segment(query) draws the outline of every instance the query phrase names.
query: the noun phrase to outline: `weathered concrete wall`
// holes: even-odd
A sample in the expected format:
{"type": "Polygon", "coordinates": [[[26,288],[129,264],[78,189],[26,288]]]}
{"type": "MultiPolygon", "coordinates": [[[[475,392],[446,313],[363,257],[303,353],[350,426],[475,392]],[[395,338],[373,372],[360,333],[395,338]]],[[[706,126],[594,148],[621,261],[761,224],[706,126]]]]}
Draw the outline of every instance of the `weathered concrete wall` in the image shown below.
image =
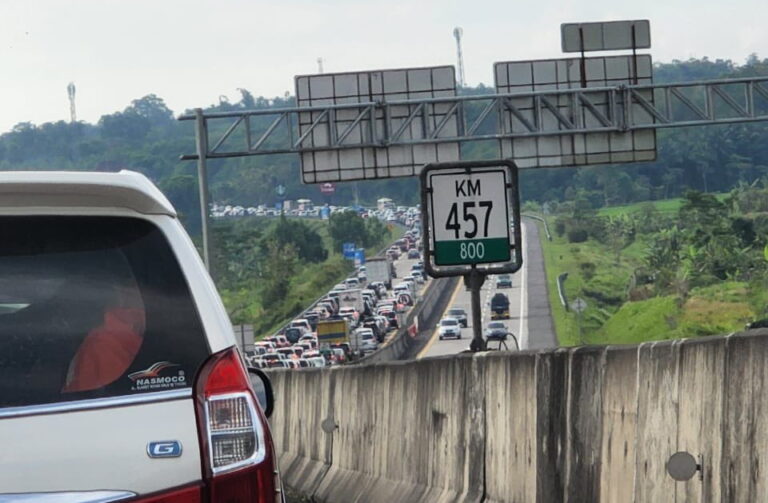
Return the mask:
{"type": "Polygon", "coordinates": [[[768,329],[730,336],[648,343],[639,346],[570,348],[546,352],[491,353],[321,370],[271,372],[279,403],[272,423],[285,483],[319,501],[409,502],[476,501],[503,502],[768,502],[768,472],[764,469],[768,443],[768,329]],[[683,449],[702,459],[703,476],[677,483],[666,474],[666,462],[672,454],[683,449]],[[338,429],[325,434],[320,424],[330,416],[338,429]]]}

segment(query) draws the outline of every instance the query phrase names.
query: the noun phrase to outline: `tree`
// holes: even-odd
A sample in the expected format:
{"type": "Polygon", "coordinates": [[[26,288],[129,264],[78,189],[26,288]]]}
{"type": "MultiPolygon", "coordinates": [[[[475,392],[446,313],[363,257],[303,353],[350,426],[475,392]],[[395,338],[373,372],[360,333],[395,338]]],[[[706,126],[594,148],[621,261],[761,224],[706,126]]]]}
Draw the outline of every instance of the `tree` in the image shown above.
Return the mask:
{"type": "Polygon", "coordinates": [[[284,216],[281,216],[276,224],[265,237],[264,242],[263,249],[269,248],[265,244],[273,242],[282,247],[289,245],[294,248],[299,259],[310,262],[321,262],[327,258],[327,252],[323,245],[321,236],[307,224],[299,220],[290,220],[284,216]]]}
{"type": "Polygon", "coordinates": [[[290,282],[291,278],[295,272],[298,262],[296,251],[292,244],[281,246],[276,242],[268,243],[266,260],[264,266],[262,278],[262,305],[267,310],[275,307],[282,303],[289,293],[290,282]]]}
{"type": "Polygon", "coordinates": [[[330,216],[328,229],[334,245],[334,250],[341,254],[343,243],[348,242],[354,242],[358,246],[365,245],[369,238],[368,237],[364,219],[359,216],[355,211],[344,211],[335,213],[330,216]]]}
{"type": "Polygon", "coordinates": [[[364,244],[367,248],[381,244],[384,239],[389,236],[389,232],[384,224],[377,218],[369,218],[365,219],[366,235],[366,240],[364,244]]]}
{"type": "Polygon", "coordinates": [[[102,116],[99,121],[99,125],[101,132],[103,138],[115,141],[122,141],[128,143],[135,143],[143,141],[146,137],[151,127],[151,123],[149,119],[139,114],[135,111],[127,111],[123,113],[117,112],[113,114],[102,116]]]}
{"type": "Polygon", "coordinates": [[[129,106],[125,109],[124,113],[129,114],[134,113],[149,120],[152,125],[158,127],[166,127],[170,124],[175,124],[173,112],[168,108],[163,99],[152,93],[141,98],[133,100],[129,106]]]}

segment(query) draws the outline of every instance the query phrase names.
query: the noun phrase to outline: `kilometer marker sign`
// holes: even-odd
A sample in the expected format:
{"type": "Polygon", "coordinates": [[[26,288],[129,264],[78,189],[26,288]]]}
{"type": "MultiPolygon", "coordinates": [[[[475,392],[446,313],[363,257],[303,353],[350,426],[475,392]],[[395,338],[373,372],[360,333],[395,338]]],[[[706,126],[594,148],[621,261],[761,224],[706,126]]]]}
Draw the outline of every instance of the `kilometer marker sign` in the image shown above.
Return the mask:
{"type": "Polygon", "coordinates": [[[507,191],[508,187],[508,171],[502,168],[437,172],[429,174],[431,191],[430,196],[430,210],[434,240],[434,262],[436,266],[465,265],[486,263],[507,262],[511,260],[509,214],[507,191]]]}

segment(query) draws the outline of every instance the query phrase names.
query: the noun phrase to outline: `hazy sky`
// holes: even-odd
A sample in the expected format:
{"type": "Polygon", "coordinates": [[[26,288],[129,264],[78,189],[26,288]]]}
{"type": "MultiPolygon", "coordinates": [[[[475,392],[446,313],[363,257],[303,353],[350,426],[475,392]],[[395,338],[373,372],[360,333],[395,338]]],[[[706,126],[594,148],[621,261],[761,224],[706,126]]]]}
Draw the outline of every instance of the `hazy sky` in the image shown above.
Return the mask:
{"type": "Polygon", "coordinates": [[[768,57],[768,0],[647,0],[639,1],[591,0],[587,1],[543,0],[524,2],[505,0],[448,1],[444,0],[274,0],[269,2],[250,0],[0,0],[0,133],[25,120],[36,124],[70,118],[66,87],[71,80],[77,85],[77,118],[95,123],[101,115],[124,109],[133,99],[152,93],[160,95],[174,112],[218,102],[220,94],[239,100],[238,87],[245,87],[256,95],[272,97],[293,91],[293,75],[317,72],[317,57],[323,57],[326,72],[456,64],[456,49],[452,31],[455,26],[464,27],[463,47],[468,84],[492,83],[492,64],[497,61],[561,57],[559,23],[628,19],[650,19],[654,62],[693,57],[728,58],[742,64],[751,52],[768,57]]]}

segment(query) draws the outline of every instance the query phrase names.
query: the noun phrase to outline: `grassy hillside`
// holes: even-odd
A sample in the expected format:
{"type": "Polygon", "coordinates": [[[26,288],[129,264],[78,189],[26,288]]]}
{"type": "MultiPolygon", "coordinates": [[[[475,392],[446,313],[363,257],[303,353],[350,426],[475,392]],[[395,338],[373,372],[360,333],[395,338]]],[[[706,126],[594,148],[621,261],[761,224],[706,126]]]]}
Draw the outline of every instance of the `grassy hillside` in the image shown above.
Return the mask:
{"type": "MultiPolygon", "coordinates": [[[[673,215],[677,213],[685,200],[682,198],[669,199],[615,206],[603,207],[598,210],[598,215],[606,217],[614,217],[622,215],[626,215],[640,212],[644,205],[651,204],[661,215],[673,215]]],[[[728,195],[728,193],[714,194],[718,200],[724,200],[728,195]]]]}
{"type": "MultiPolygon", "coordinates": [[[[292,270],[284,272],[288,282],[285,295],[270,303],[265,300],[268,278],[273,270],[283,271],[282,266],[266,257],[261,247],[274,239],[271,233],[277,223],[276,219],[249,217],[237,221],[217,223],[219,241],[216,250],[216,263],[219,274],[213,275],[231,320],[236,324],[251,324],[258,338],[272,333],[306,308],[313,302],[354,271],[354,261],[344,259],[333,247],[327,221],[303,219],[300,221],[315,232],[328,253],[326,259],[316,262],[296,259],[286,266],[292,270]]],[[[382,248],[402,236],[404,229],[399,226],[393,226],[382,235],[380,242],[366,249],[366,256],[373,256],[382,248]]]]}
{"type": "MultiPolygon", "coordinates": [[[[560,343],[567,346],[579,344],[578,319],[572,311],[566,312],[560,302],[557,289],[557,277],[564,272],[569,274],[564,284],[566,297],[571,302],[578,297],[586,301],[588,307],[582,314],[581,324],[585,342],[595,342],[592,336],[619,308],[625,299],[627,287],[632,272],[640,263],[644,247],[643,242],[637,242],[622,250],[619,260],[601,244],[591,239],[582,243],[568,243],[564,236],[553,235],[553,241],[542,240],[542,246],[546,268],[553,318],[560,343]]],[[[550,229],[554,219],[549,219],[550,229]]],[[[544,236],[543,230],[539,235],[544,236]]]]}
{"type": "MultiPolygon", "coordinates": [[[[686,275],[681,282],[680,291],[662,290],[651,281],[645,284],[632,278],[639,271],[648,271],[648,256],[654,253],[652,245],[657,234],[637,232],[631,243],[619,251],[591,237],[583,242],[569,244],[566,233],[560,236],[553,234],[553,241],[541,240],[556,331],[561,345],[596,344],[631,344],[646,341],[724,334],[743,329],[749,321],[766,317],[768,297],[765,281],[756,269],[751,278],[721,280],[715,279],[704,285],[698,285],[686,275]],[[565,295],[571,303],[578,297],[586,301],[588,308],[582,313],[580,337],[578,316],[572,311],[566,311],[561,304],[557,291],[557,276],[568,272],[565,282],[565,295]]],[[[672,199],[653,203],[659,214],[675,222],[684,200],[672,199]]],[[[603,209],[597,214],[601,217],[623,218],[640,210],[640,204],[603,209]]],[[[548,217],[549,229],[554,230],[557,217],[548,217]]],[[[723,201],[726,195],[718,195],[717,200],[723,201]]]]}

